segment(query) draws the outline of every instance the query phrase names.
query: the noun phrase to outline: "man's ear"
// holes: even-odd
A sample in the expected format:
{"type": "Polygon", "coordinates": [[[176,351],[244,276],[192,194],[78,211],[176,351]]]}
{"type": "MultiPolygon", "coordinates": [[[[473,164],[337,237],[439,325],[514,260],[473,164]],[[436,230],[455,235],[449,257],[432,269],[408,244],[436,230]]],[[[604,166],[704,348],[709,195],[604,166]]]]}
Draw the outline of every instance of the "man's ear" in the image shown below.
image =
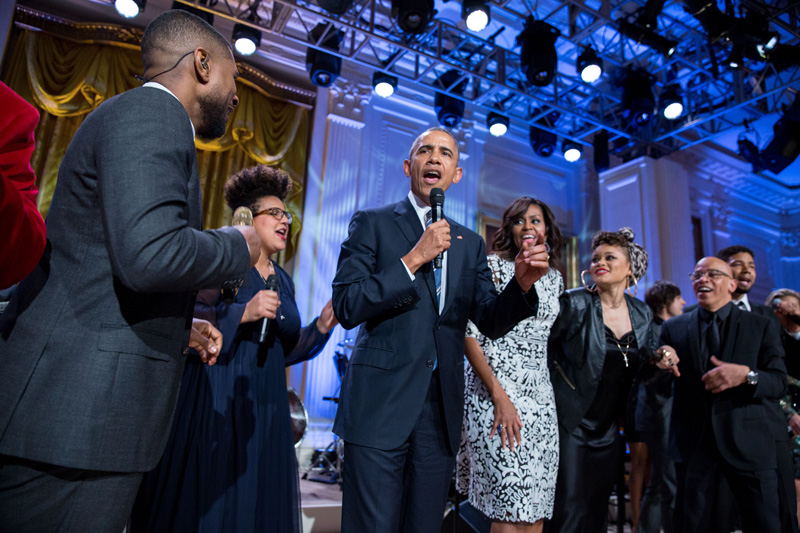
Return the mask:
{"type": "Polygon", "coordinates": [[[204,48],[197,48],[193,53],[195,71],[198,78],[206,83],[210,80],[209,67],[209,55],[204,48]]]}

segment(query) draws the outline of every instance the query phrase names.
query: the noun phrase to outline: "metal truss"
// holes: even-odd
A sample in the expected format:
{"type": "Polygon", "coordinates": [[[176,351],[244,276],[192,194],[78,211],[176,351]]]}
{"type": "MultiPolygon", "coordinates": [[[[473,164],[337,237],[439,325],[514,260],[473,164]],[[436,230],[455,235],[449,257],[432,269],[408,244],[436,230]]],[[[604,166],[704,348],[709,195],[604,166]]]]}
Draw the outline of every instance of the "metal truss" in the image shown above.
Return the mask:
{"type": "MultiPolygon", "coordinates": [[[[421,35],[406,36],[392,17],[391,0],[356,0],[344,15],[336,17],[308,0],[215,0],[178,0],[183,3],[228,19],[257,27],[271,39],[314,48],[374,70],[386,72],[408,82],[457,98],[485,110],[504,114],[512,120],[525,122],[588,146],[597,131],[608,131],[613,151],[625,159],[645,154],[657,157],[710,140],[733,128],[742,128],[743,122],[781,111],[783,105],[791,103],[800,86],[800,67],[794,65],[779,71],[771,63],[750,61],[735,71],[725,65],[732,46],[728,40],[711,43],[702,27],[678,1],[668,1],[658,19],[659,34],[679,42],[677,50],[670,58],[619,34],[619,20],[634,18],[645,0],[491,0],[492,17],[497,31],[484,39],[446,20],[435,19],[421,35]],[[645,126],[634,130],[622,117],[620,79],[627,67],[643,68],[653,75],[656,99],[667,84],[680,83],[686,110],[680,120],[668,121],[659,114],[645,126]],[[562,33],[556,42],[558,70],[551,84],[540,88],[529,83],[523,71],[515,39],[529,14],[556,27],[562,33]],[[590,44],[604,61],[604,74],[595,84],[583,83],[574,67],[576,56],[590,44]],[[323,47],[326,36],[338,29],[346,34],[338,53],[323,47]],[[454,68],[460,75],[447,86],[441,85],[440,76],[454,68]],[[320,23],[327,29],[316,41],[308,39],[310,31],[320,23]],[[554,113],[560,116],[555,123],[539,120],[554,113]]],[[[740,0],[739,10],[756,9],[765,16],[783,45],[800,47],[800,3],[795,0],[773,0],[767,3],[740,0]]]]}

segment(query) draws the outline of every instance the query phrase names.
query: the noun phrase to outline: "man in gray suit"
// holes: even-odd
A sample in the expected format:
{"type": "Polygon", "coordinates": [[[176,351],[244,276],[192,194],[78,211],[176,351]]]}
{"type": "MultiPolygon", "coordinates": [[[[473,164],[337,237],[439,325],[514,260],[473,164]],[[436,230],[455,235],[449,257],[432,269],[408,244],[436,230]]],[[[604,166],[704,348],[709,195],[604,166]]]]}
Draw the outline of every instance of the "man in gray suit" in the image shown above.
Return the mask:
{"type": "Polygon", "coordinates": [[[195,290],[218,287],[228,280],[242,278],[258,258],[261,243],[252,228],[237,227],[201,232],[202,212],[194,135],[211,138],[223,135],[228,115],[237,103],[235,81],[238,73],[229,44],[218,32],[198,18],[183,11],[169,11],[156,18],[147,28],[141,42],[146,84],[106,101],[89,115],[78,130],[64,156],[47,221],[48,245],[40,264],[22,284],[0,321],[0,529],[7,531],[123,531],[143,473],[156,466],[168,436],[184,363],[182,352],[189,343],[195,290]]]}

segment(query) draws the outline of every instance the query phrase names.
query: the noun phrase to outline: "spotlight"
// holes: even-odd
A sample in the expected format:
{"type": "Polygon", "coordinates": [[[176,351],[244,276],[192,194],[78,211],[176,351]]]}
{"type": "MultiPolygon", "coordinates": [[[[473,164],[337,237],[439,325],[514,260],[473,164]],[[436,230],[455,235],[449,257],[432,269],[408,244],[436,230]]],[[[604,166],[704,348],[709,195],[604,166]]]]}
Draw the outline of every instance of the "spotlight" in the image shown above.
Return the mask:
{"type": "Polygon", "coordinates": [[[529,134],[531,146],[536,154],[541,157],[549,157],[554,152],[557,140],[557,136],[553,133],[541,129],[535,126],[530,126],[530,130],[529,134]]]}
{"type": "MultiPolygon", "coordinates": [[[[329,87],[340,74],[342,62],[341,58],[313,48],[308,48],[306,56],[306,67],[309,72],[311,81],[316,85],[322,87],[329,87]]],[[[309,41],[316,43],[321,47],[335,52],[339,52],[339,47],[344,36],[344,32],[333,27],[326,33],[328,23],[321,22],[315,26],[309,34],[309,41]],[[324,39],[320,40],[325,35],[324,39]]]]}
{"type": "Polygon", "coordinates": [[[577,162],[581,158],[582,152],[582,147],[580,144],[564,139],[562,142],[562,152],[566,161],[571,162],[577,162]]]}
{"type": "Polygon", "coordinates": [[[598,79],[602,73],[602,62],[593,49],[588,45],[577,58],[576,69],[585,83],[592,83],[598,79]]]}
{"type": "Polygon", "coordinates": [[[734,44],[730,55],[727,61],[728,66],[733,69],[737,69],[743,67],[743,58],[741,50],[741,45],[737,44],[734,44]]]}
{"type": "Polygon", "coordinates": [[[486,0],[463,0],[462,5],[462,17],[465,21],[468,29],[474,32],[480,32],[487,26],[490,20],[490,6],[486,0]]]}
{"type": "Polygon", "coordinates": [[[252,55],[258,48],[260,46],[262,35],[261,31],[255,29],[247,25],[240,23],[236,23],[233,28],[232,38],[235,50],[240,54],[246,56],[252,55]]]}
{"type": "Polygon", "coordinates": [[[546,86],[553,80],[557,65],[557,57],[554,43],[560,34],[559,30],[544,22],[535,20],[532,16],[528,16],[523,31],[517,36],[516,43],[522,47],[520,56],[522,65],[522,70],[531,84],[538,86],[546,86]]]}
{"type": "MultiPolygon", "coordinates": [[[[206,21],[209,25],[213,26],[214,22],[214,15],[211,13],[197,8],[193,6],[181,3],[177,1],[173,1],[171,9],[179,9],[184,10],[197,16],[201,18],[206,21]]],[[[207,5],[208,0],[198,0],[198,5],[207,5]]]]}
{"type": "Polygon", "coordinates": [[[145,7],[146,0],[115,0],[114,4],[117,11],[123,18],[133,18],[139,15],[139,14],[145,7]]]}
{"type": "Polygon", "coordinates": [[[397,19],[398,24],[405,33],[412,35],[423,33],[432,20],[434,13],[434,0],[392,0],[392,16],[397,19]]]}
{"type": "Polygon", "coordinates": [[[373,86],[375,93],[384,98],[388,98],[393,94],[397,87],[398,81],[397,77],[392,76],[381,72],[376,71],[373,76],[373,86]]]}
{"type": "Polygon", "coordinates": [[[762,152],[760,160],[764,167],[778,175],[800,155],[800,99],[796,95],[794,102],[784,113],[781,119],[776,122],[773,128],[774,134],[773,138],[762,152]]]}
{"type": "Polygon", "coordinates": [[[331,14],[340,15],[344,14],[353,4],[353,0],[316,0],[320,7],[331,14]]]}
{"type": "MultiPolygon", "coordinates": [[[[464,101],[444,94],[437,91],[435,95],[434,106],[440,124],[447,128],[454,128],[458,126],[462,120],[465,107],[464,101]]],[[[458,70],[453,69],[448,71],[437,79],[436,85],[445,89],[449,89],[452,94],[462,95],[467,84],[467,80],[459,81],[461,75],[458,70]]]]}
{"type": "Polygon", "coordinates": [[[629,126],[636,128],[640,127],[646,124],[651,120],[655,107],[655,99],[651,87],[654,80],[650,74],[643,70],[639,69],[629,69],[624,75],[620,84],[622,87],[622,117],[628,120],[629,126]]]}
{"type": "Polygon", "coordinates": [[[487,125],[491,134],[497,138],[506,134],[509,126],[509,118],[494,112],[491,112],[487,117],[487,125]]]}
{"type": "Polygon", "coordinates": [[[596,174],[607,170],[610,166],[609,149],[608,145],[609,137],[606,131],[602,130],[594,135],[593,142],[593,151],[594,167],[596,174]]]}
{"type": "Polygon", "coordinates": [[[680,90],[680,85],[676,84],[667,87],[661,95],[661,107],[663,116],[669,120],[673,120],[681,116],[684,108],[683,101],[680,90]]]}

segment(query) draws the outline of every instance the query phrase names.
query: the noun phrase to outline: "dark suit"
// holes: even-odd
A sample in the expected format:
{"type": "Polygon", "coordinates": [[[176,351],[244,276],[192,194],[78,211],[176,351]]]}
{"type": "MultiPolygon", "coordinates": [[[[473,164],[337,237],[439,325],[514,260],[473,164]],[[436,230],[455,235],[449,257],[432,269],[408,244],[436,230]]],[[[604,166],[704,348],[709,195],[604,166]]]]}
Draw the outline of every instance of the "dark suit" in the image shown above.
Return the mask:
{"type": "MultiPolygon", "coordinates": [[[[250,264],[244,236],[232,229],[201,232],[202,212],[196,154],[189,117],[178,99],[157,88],[145,87],[131,90],[102,104],[85,119],[65,153],[47,220],[48,249],[34,272],[23,282],[0,322],[0,453],[33,462],[83,471],[139,473],[152,469],[160,459],[169,431],[184,364],[183,348],[188,344],[195,289],[219,287],[225,280],[245,276],[250,264]]],[[[0,495],[0,514],[14,504],[0,495]]]]}
{"type": "Polygon", "coordinates": [[[775,322],[732,306],[723,332],[721,361],[749,366],[758,372],[759,380],[756,386],[743,384],[714,395],[705,390],[701,377],[713,367],[701,349],[699,308],[664,322],[659,344],[672,346],[680,357],[680,377],[675,379],[672,417],[670,428],[670,451],[678,472],[678,490],[676,506],[676,527],[678,531],[710,531],[712,507],[710,500],[716,491],[715,481],[721,474],[729,483],[742,513],[744,531],[779,531],[778,506],[774,496],[777,491],[775,440],[770,421],[770,402],[781,397],[786,389],[784,357],[775,322]]]}
{"type": "MultiPolygon", "coordinates": [[[[378,501],[378,495],[367,495],[369,483],[375,483],[381,492],[402,491],[403,477],[373,470],[346,450],[344,481],[343,531],[396,531],[403,515],[404,530],[438,528],[460,438],[464,388],[464,337],[468,320],[472,320],[484,334],[494,339],[504,334],[522,319],[534,314],[537,301],[534,290],[525,295],[513,279],[499,297],[493,285],[482,238],[449,218],[451,236],[443,313],[439,315],[431,263],[418,270],[413,281],[400,259],[413,248],[423,233],[422,223],[408,198],[393,205],[357,212],[351,220],[348,238],[343,242],[333,286],[334,313],[346,329],[361,325],[343,383],[334,430],[358,454],[367,449],[389,451],[407,448],[436,448],[436,455],[450,464],[428,483],[428,493],[410,496],[426,499],[433,512],[419,511],[414,500],[404,502],[404,513],[399,500],[410,492],[378,501]],[[419,439],[421,422],[430,435],[419,439]],[[358,502],[349,499],[359,492],[358,502]],[[358,480],[358,487],[347,485],[358,480]],[[434,372],[434,360],[439,362],[434,372]]],[[[403,462],[406,452],[402,451],[397,461],[403,462]]],[[[419,472],[419,465],[410,465],[409,469],[419,472]]]]}

